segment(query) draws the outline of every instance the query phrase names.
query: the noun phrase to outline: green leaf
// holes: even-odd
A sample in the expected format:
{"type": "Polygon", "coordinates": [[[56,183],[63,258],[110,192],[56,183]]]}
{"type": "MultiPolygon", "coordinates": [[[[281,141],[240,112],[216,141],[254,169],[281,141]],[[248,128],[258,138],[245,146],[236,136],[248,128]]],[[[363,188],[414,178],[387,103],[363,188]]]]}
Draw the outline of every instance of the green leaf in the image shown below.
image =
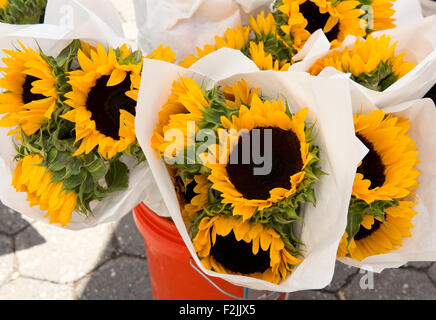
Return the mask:
{"type": "Polygon", "coordinates": [[[63,186],[65,190],[73,190],[75,189],[84,183],[85,180],[87,175],[84,171],[77,175],[73,175],[63,181],[63,186]]]}
{"type": "Polygon", "coordinates": [[[99,180],[105,177],[108,171],[108,169],[105,162],[102,158],[97,158],[91,163],[87,166],[87,169],[91,175],[95,183],[98,183],[99,180]]]}
{"type": "Polygon", "coordinates": [[[363,219],[363,214],[364,206],[356,204],[357,205],[350,205],[347,218],[347,224],[346,231],[349,237],[349,242],[357,234],[360,228],[360,224],[362,223],[363,219]]]}
{"type": "Polygon", "coordinates": [[[129,169],[124,163],[119,160],[115,160],[111,162],[108,172],[105,177],[106,182],[108,187],[107,188],[107,192],[113,192],[125,189],[128,187],[129,175],[129,169]]]}
{"type": "Polygon", "coordinates": [[[74,39],[68,46],[63,49],[56,59],[57,65],[63,70],[68,71],[71,62],[73,58],[77,56],[78,51],[81,47],[81,43],[80,40],[74,39]]]}
{"type": "Polygon", "coordinates": [[[392,64],[389,60],[386,62],[380,62],[379,66],[371,73],[363,73],[357,76],[353,75],[352,74],[350,78],[354,81],[372,90],[377,91],[383,91],[386,89],[398,80],[398,76],[395,75],[392,70],[392,64]]]}
{"type": "Polygon", "coordinates": [[[48,164],[48,170],[52,171],[53,172],[59,171],[65,169],[66,166],[71,162],[72,162],[72,156],[70,153],[64,152],[57,152],[57,154],[56,158],[52,162],[48,164]]]}
{"type": "Polygon", "coordinates": [[[396,200],[386,201],[388,200],[377,200],[369,204],[364,201],[352,196],[349,206],[348,217],[346,231],[349,237],[348,239],[350,242],[359,231],[361,222],[363,221],[364,215],[370,215],[377,218],[381,219],[383,222],[385,219],[385,210],[388,208],[399,205],[399,202],[396,200]]]}

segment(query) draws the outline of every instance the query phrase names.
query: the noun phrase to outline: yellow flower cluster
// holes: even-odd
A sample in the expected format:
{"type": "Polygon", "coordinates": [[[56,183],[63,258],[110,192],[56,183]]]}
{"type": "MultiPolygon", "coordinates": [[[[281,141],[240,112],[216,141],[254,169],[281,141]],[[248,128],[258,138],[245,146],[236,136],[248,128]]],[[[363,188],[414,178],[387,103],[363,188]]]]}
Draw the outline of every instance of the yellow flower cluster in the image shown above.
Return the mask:
{"type": "Polygon", "coordinates": [[[214,131],[217,141],[208,145],[204,153],[199,153],[195,163],[181,163],[173,164],[167,160],[167,166],[178,194],[182,215],[186,225],[193,231],[193,244],[205,267],[221,273],[240,274],[248,275],[278,284],[301,261],[289,228],[298,217],[297,213],[302,193],[308,192],[309,186],[316,182],[316,178],[312,181],[313,174],[312,170],[318,159],[307,130],[306,119],[308,109],[304,108],[290,116],[282,99],[270,101],[261,98],[260,88],[252,88],[244,79],[222,89],[216,88],[206,90],[191,78],[181,77],[178,81],[174,81],[169,99],[161,108],[151,144],[157,153],[166,160],[174,159],[195,145],[188,133],[187,121],[194,122],[194,135],[204,128],[215,127],[214,131]],[[274,160],[278,161],[271,174],[258,178],[251,170],[232,163],[229,157],[241,147],[242,132],[252,133],[257,130],[272,130],[274,160]],[[282,207],[295,212],[294,216],[282,219],[271,214],[282,207]],[[177,129],[182,135],[181,140],[167,135],[177,129]],[[262,178],[270,184],[261,183],[262,178]],[[217,118],[212,115],[223,114],[217,118]]]}
{"type": "Polygon", "coordinates": [[[147,58],[174,62],[176,56],[169,47],[160,46],[150,54],[143,57],[139,51],[134,52],[125,45],[107,50],[99,43],[96,47],[75,39],[61,53],[59,58],[46,56],[41,50],[38,52],[21,44],[19,49],[5,50],[6,57],[2,59],[5,66],[0,69],[5,74],[0,80],[0,85],[4,90],[0,95],[0,126],[11,128],[8,135],[14,135],[17,141],[17,164],[15,170],[13,185],[18,192],[26,192],[31,206],[39,205],[40,210],[47,211],[50,223],[60,223],[63,227],[70,221],[73,211],[85,214],[91,213],[90,201],[103,199],[112,193],[127,188],[129,168],[119,159],[124,153],[140,162],[146,160],[137,142],[134,125],[136,110],[136,103],[142,70],[142,59],[147,58]],[[64,59],[67,52],[69,59],[64,59]]]}
{"type": "Polygon", "coordinates": [[[419,163],[418,154],[415,144],[409,133],[410,123],[407,119],[395,117],[391,114],[385,114],[381,109],[368,114],[355,114],[354,119],[355,130],[357,135],[370,151],[360,164],[355,177],[352,193],[352,201],[349,214],[357,215],[360,224],[357,228],[357,233],[349,235],[349,228],[344,234],[338,250],[338,257],[349,256],[360,261],[370,256],[387,253],[397,249],[402,243],[402,238],[411,236],[409,229],[414,228],[410,220],[417,214],[412,208],[416,203],[407,199],[413,195],[413,191],[418,185],[417,179],[421,172],[414,167],[419,163]],[[353,203],[365,204],[369,207],[375,207],[382,203],[387,204],[380,209],[381,214],[373,216],[373,211],[365,213],[365,206],[354,212],[353,203]]]}
{"type": "Polygon", "coordinates": [[[364,37],[375,31],[395,28],[393,16],[393,0],[376,0],[363,2],[356,0],[278,0],[274,2],[273,11],[267,14],[262,12],[256,16],[250,16],[247,25],[227,29],[223,36],[215,36],[215,44],[208,44],[201,48],[197,47],[196,54],[192,54],[183,60],[180,65],[187,68],[203,57],[221,48],[226,47],[242,51],[247,56],[262,70],[287,71],[293,62],[292,58],[301,50],[312,33],[320,29],[324,32],[331,43],[332,49],[340,46],[347,36],[364,37]]]}

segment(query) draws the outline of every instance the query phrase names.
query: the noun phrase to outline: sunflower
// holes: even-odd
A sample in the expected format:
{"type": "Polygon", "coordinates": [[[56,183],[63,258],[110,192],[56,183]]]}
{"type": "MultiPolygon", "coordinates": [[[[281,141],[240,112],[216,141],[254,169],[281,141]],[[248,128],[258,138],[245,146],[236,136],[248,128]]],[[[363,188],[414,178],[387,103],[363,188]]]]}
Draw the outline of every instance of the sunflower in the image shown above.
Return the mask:
{"type": "Polygon", "coordinates": [[[351,49],[345,48],[342,50],[337,50],[333,51],[326,56],[316,61],[308,70],[311,75],[317,75],[325,68],[331,66],[344,73],[351,73],[351,79],[370,89],[378,91],[383,91],[402,77],[415,67],[414,63],[405,61],[406,53],[395,54],[396,43],[390,44],[391,40],[389,36],[385,35],[375,38],[369,35],[366,40],[358,39],[351,49]]]}
{"type": "Polygon", "coordinates": [[[362,260],[368,256],[387,253],[401,246],[401,238],[410,236],[409,229],[413,227],[410,221],[416,213],[411,207],[417,204],[412,201],[405,201],[406,197],[415,197],[413,191],[418,185],[417,177],[421,173],[413,167],[419,163],[415,142],[409,137],[410,122],[406,119],[395,117],[391,114],[386,114],[380,109],[366,115],[360,114],[354,114],[354,123],[357,136],[365,145],[370,150],[358,167],[353,186],[348,216],[348,224],[338,250],[338,257],[349,255],[358,260],[362,260]]]}
{"type": "Polygon", "coordinates": [[[270,102],[264,102],[255,94],[251,99],[250,109],[242,104],[238,116],[234,115],[231,121],[225,117],[221,117],[221,122],[225,129],[218,130],[221,146],[216,145],[209,148],[209,152],[204,155],[203,160],[205,166],[211,169],[209,179],[212,183],[212,188],[222,193],[222,202],[233,205],[233,214],[242,216],[244,220],[251,218],[256,210],[263,210],[282,200],[295,194],[299,185],[305,179],[305,169],[311,161],[315,159],[314,155],[309,152],[309,144],[306,140],[306,130],[305,120],[308,110],[307,108],[301,110],[291,117],[286,113],[285,106],[282,100],[270,102]],[[269,174],[255,175],[255,164],[250,160],[248,164],[243,164],[244,161],[231,161],[242,152],[244,133],[248,137],[250,142],[255,131],[259,132],[261,144],[265,135],[272,134],[271,167],[269,174]]]}
{"type": "Polygon", "coordinates": [[[225,32],[223,37],[215,36],[215,45],[207,44],[202,49],[198,47],[196,48],[197,56],[192,54],[185,58],[179,65],[183,67],[188,68],[197,61],[203,57],[215,51],[224,47],[235,49],[243,51],[248,45],[250,30],[249,26],[237,26],[234,28],[228,28],[225,32]]]}
{"type": "Polygon", "coordinates": [[[264,45],[263,41],[257,44],[254,42],[250,42],[250,46],[249,50],[250,56],[254,63],[262,70],[286,71],[290,68],[290,63],[286,63],[282,64],[279,60],[273,58],[273,56],[269,53],[265,52],[264,45]]]}
{"type": "MultiPolygon", "coordinates": [[[[331,0],[278,0],[275,5],[278,11],[286,15],[289,19],[281,24],[281,30],[287,34],[294,28],[300,29],[302,24],[304,29],[309,35],[320,29],[322,29],[331,43],[333,48],[338,46],[349,34],[358,37],[362,37],[366,35],[366,22],[360,18],[366,12],[359,8],[360,2],[356,0],[345,0],[341,1],[331,0]]],[[[309,38],[300,31],[299,34],[303,34],[303,38],[309,38]]]]}
{"type": "Polygon", "coordinates": [[[254,224],[235,217],[230,217],[223,215],[216,215],[212,217],[205,217],[200,221],[197,233],[193,240],[193,245],[204,267],[207,269],[226,274],[235,274],[249,276],[275,283],[286,277],[287,273],[291,271],[294,266],[300,264],[301,260],[292,255],[285,247],[285,244],[278,233],[272,228],[264,226],[260,223],[254,224]]]}
{"type": "Polygon", "coordinates": [[[375,31],[390,29],[397,27],[394,23],[395,19],[393,17],[395,11],[392,7],[395,0],[372,0],[366,1],[360,0],[362,3],[361,9],[366,11],[364,17],[367,17],[367,32],[368,34],[375,31]]]}
{"type": "Polygon", "coordinates": [[[186,224],[188,225],[197,214],[200,211],[209,204],[208,198],[208,194],[210,183],[207,178],[207,175],[196,175],[193,180],[188,182],[186,189],[178,176],[176,179],[181,183],[176,183],[177,189],[176,187],[177,192],[176,192],[179,197],[179,201],[181,204],[181,211],[182,217],[186,224]]]}
{"type": "Polygon", "coordinates": [[[185,148],[188,143],[188,128],[189,122],[194,124],[194,133],[198,131],[197,122],[200,122],[203,116],[203,110],[209,106],[209,101],[205,96],[202,89],[199,84],[192,79],[182,77],[178,81],[174,81],[172,85],[171,95],[166,103],[162,107],[158,116],[158,122],[154,131],[151,141],[152,148],[158,152],[160,156],[165,156],[169,158],[176,155],[177,151],[185,148]],[[173,144],[174,140],[165,139],[165,133],[172,129],[177,129],[184,134],[183,145],[179,145],[173,150],[168,150],[168,146],[173,144]]]}
{"type": "Polygon", "coordinates": [[[279,29],[273,13],[269,13],[266,17],[264,11],[263,11],[255,17],[250,15],[249,23],[254,36],[250,38],[248,49],[249,50],[243,53],[245,54],[257,64],[260,69],[265,70],[281,70],[286,71],[291,63],[293,63],[292,58],[301,48],[302,42],[308,39],[309,35],[305,36],[298,33],[296,28],[286,34],[279,29]],[[273,60],[266,65],[262,62],[265,58],[273,60]]]}
{"type": "Polygon", "coordinates": [[[5,114],[0,121],[0,126],[5,127],[17,127],[8,133],[11,135],[18,133],[18,138],[21,137],[21,129],[27,135],[31,135],[38,131],[45,122],[51,118],[52,114],[56,108],[56,103],[58,96],[56,85],[57,80],[51,67],[45,59],[37,52],[19,43],[22,50],[4,50],[8,57],[1,59],[6,67],[0,68],[5,74],[0,80],[0,87],[5,90],[0,96],[0,114],[5,114]]]}
{"type": "MultiPolygon", "coordinates": [[[[145,58],[169,62],[169,63],[173,63],[174,62],[176,57],[176,53],[172,51],[170,47],[165,47],[161,44],[159,47],[154,50],[149,54],[145,56],[145,58]]],[[[123,50],[125,57],[128,53],[125,46],[123,50]]]]}
{"type": "Polygon", "coordinates": [[[389,253],[402,246],[402,239],[406,237],[411,237],[410,229],[414,228],[411,219],[418,213],[411,208],[417,203],[407,201],[399,201],[399,205],[391,207],[386,209],[384,221],[380,218],[364,214],[363,219],[360,225],[357,233],[352,239],[348,239],[348,234],[344,233],[338,249],[338,257],[344,257],[348,255],[352,258],[361,261],[370,256],[389,253]]]}
{"type": "Polygon", "coordinates": [[[18,162],[14,171],[12,185],[19,192],[26,192],[28,196],[28,200],[31,206],[39,206],[42,211],[47,211],[46,217],[50,217],[49,223],[59,223],[63,226],[67,225],[71,219],[73,210],[75,210],[78,196],[75,192],[71,191],[65,190],[62,182],[52,182],[52,175],[43,164],[42,166],[43,158],[35,153],[24,157],[18,162]]]}
{"type": "MultiPolygon", "coordinates": [[[[63,118],[75,123],[76,137],[76,143],[80,142],[80,145],[74,154],[76,156],[83,154],[87,154],[97,147],[100,154],[107,159],[111,158],[127,149],[137,141],[134,129],[134,118],[136,114],[136,103],[141,79],[142,63],[142,58],[125,46],[120,47],[117,51],[110,48],[108,53],[101,44],[97,44],[96,50],[91,49],[90,57],[86,56],[80,49],[77,56],[81,69],[69,72],[69,80],[72,90],[66,94],[66,104],[73,108],[62,116],[63,118]]],[[[171,60],[174,56],[161,46],[147,57],[152,59],[171,60]]]]}
{"type": "Polygon", "coordinates": [[[376,200],[388,200],[399,199],[409,196],[418,185],[418,181],[416,180],[420,173],[414,166],[419,163],[418,154],[415,143],[408,133],[410,126],[410,122],[405,119],[395,117],[391,114],[386,115],[382,110],[377,110],[369,114],[354,114],[354,124],[357,137],[364,143],[369,150],[369,152],[358,167],[353,186],[352,195],[368,203],[372,203],[376,200]]]}
{"type": "Polygon", "coordinates": [[[256,16],[256,19],[254,16],[250,16],[249,20],[249,24],[251,28],[257,35],[262,36],[275,35],[276,33],[276,22],[274,17],[272,13],[269,13],[266,17],[264,11],[261,12],[261,13],[256,16]]]}
{"type": "Polygon", "coordinates": [[[260,91],[260,88],[250,88],[246,80],[242,79],[235,84],[224,87],[223,92],[225,99],[226,104],[230,107],[235,109],[239,109],[243,105],[250,106],[252,100],[255,95],[259,95],[260,91]]]}
{"type": "Polygon", "coordinates": [[[306,30],[307,21],[303,15],[299,10],[300,5],[298,1],[284,1],[276,1],[274,5],[275,9],[273,13],[277,24],[276,29],[279,36],[283,42],[294,49],[293,55],[294,54],[301,50],[305,43],[309,38],[311,34],[308,30],[306,30]]]}

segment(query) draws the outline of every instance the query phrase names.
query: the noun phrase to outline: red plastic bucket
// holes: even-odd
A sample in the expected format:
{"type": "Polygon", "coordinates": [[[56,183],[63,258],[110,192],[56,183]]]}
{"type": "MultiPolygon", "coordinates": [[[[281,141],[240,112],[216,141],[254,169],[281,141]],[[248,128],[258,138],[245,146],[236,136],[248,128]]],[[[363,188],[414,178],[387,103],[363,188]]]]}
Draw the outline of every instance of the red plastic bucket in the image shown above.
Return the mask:
{"type": "MultiPolygon", "coordinates": [[[[174,223],[166,218],[161,217],[156,214],[144,204],[142,202],[133,210],[135,223],[144,238],[153,298],[157,300],[228,300],[232,297],[221,292],[208,281],[191,264],[191,256],[174,223]]],[[[225,292],[237,297],[243,297],[243,288],[234,285],[220,278],[208,278],[225,292]]]]}

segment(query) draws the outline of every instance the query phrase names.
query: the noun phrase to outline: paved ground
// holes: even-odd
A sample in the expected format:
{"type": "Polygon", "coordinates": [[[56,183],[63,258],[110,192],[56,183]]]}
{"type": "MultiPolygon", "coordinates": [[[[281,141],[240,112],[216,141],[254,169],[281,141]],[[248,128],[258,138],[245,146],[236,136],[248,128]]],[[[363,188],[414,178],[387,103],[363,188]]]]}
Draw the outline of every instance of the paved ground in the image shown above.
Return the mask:
{"type": "MultiPolygon", "coordinates": [[[[107,224],[88,230],[76,232],[63,230],[24,218],[20,215],[0,205],[0,300],[9,299],[61,299],[65,300],[98,299],[112,300],[119,299],[152,299],[146,256],[142,237],[139,233],[130,214],[116,223],[107,224]]],[[[319,291],[308,291],[290,294],[288,298],[292,300],[301,299],[379,299],[436,299],[436,264],[424,262],[410,264],[399,269],[387,270],[379,274],[360,273],[358,269],[338,263],[333,281],[329,287],[319,291]],[[361,289],[370,284],[374,285],[367,289],[361,289]]],[[[120,13],[127,38],[135,39],[136,34],[132,1],[118,0],[111,0],[120,13]]]]}
{"type": "MultiPolygon", "coordinates": [[[[143,239],[135,226],[131,213],[118,222],[104,225],[85,231],[67,231],[27,219],[0,204],[0,299],[52,299],[75,300],[87,299],[98,300],[115,300],[152,299],[143,239]]],[[[334,278],[330,286],[321,291],[307,291],[290,294],[288,299],[355,299],[436,299],[436,263],[414,263],[398,269],[387,270],[379,274],[360,273],[358,269],[346,266],[338,262],[334,278]],[[362,289],[361,285],[370,285],[373,275],[373,288],[362,289]]]]}

